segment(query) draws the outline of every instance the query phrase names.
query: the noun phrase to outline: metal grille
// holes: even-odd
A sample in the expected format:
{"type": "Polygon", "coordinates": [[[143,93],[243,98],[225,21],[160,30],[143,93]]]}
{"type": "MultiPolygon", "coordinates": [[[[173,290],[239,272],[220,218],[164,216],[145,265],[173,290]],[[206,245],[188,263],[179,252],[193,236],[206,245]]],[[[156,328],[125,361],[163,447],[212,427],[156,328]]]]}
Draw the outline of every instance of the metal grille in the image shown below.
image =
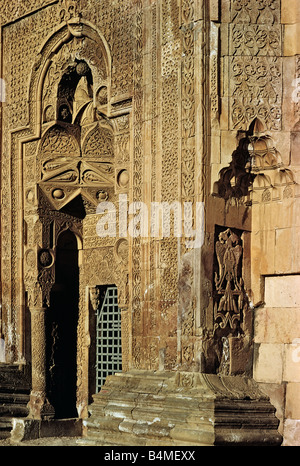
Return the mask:
{"type": "Polygon", "coordinates": [[[105,296],[101,305],[100,309],[97,314],[96,352],[96,392],[98,393],[105,382],[106,377],[122,370],[122,359],[121,336],[121,315],[118,307],[117,294],[117,287],[111,286],[106,288],[105,296]]]}

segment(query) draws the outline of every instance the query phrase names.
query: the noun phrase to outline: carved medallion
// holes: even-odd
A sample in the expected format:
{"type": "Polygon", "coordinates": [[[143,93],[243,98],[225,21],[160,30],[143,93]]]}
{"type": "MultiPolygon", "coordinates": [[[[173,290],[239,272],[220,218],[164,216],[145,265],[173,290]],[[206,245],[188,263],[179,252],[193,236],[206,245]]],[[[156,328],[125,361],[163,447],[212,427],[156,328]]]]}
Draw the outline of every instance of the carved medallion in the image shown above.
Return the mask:
{"type": "Polygon", "coordinates": [[[39,252],[38,256],[39,262],[41,266],[46,268],[51,266],[53,262],[53,257],[49,250],[45,249],[43,249],[39,252]]]}

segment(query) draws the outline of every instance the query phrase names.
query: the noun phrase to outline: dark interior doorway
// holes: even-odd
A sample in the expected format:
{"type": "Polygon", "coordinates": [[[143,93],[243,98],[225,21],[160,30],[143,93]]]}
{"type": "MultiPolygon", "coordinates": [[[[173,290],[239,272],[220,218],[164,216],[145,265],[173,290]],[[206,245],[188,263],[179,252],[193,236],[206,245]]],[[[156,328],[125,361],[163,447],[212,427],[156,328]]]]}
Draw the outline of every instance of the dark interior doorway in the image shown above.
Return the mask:
{"type": "Polygon", "coordinates": [[[49,400],[55,410],[55,418],[64,418],[77,417],[76,400],[77,362],[77,336],[78,314],[79,290],[79,280],[78,249],[76,236],[69,230],[60,234],[56,248],[55,279],[55,285],[52,287],[47,337],[48,337],[48,354],[49,400]]]}

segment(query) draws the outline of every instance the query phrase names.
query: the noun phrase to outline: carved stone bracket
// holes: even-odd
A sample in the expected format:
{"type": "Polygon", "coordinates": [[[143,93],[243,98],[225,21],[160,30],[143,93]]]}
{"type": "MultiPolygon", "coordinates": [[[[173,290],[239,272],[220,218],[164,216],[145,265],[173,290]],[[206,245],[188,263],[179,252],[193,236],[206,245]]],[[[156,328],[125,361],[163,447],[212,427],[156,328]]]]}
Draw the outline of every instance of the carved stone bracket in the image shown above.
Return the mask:
{"type": "Polygon", "coordinates": [[[89,292],[90,302],[94,311],[95,312],[96,312],[99,306],[100,302],[100,290],[98,286],[90,286],[89,288],[89,292]]]}

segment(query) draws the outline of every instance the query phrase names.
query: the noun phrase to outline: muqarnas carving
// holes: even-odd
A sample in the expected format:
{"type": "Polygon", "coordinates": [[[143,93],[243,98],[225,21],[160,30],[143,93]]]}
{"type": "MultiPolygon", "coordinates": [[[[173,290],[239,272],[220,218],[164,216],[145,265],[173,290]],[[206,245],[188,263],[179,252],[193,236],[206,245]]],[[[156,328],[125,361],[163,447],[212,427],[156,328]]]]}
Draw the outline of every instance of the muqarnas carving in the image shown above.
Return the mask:
{"type": "Polygon", "coordinates": [[[238,203],[248,206],[262,202],[276,201],[280,198],[293,197],[296,184],[293,173],[288,167],[283,164],[281,155],[277,149],[271,136],[267,134],[266,130],[262,123],[259,119],[255,119],[251,124],[248,131],[241,132],[237,149],[232,154],[232,160],[228,166],[221,169],[219,174],[219,178],[214,187],[214,195],[221,197],[229,204],[238,203]]]}
{"type": "Polygon", "coordinates": [[[232,160],[228,166],[221,169],[219,179],[216,183],[214,189],[215,194],[227,200],[234,199],[246,202],[249,192],[249,187],[253,184],[254,177],[251,171],[251,157],[248,149],[249,141],[247,136],[240,139],[238,147],[232,154],[232,160]]]}
{"type": "Polygon", "coordinates": [[[216,258],[214,282],[214,329],[226,329],[226,334],[238,335],[241,330],[241,324],[243,320],[243,313],[248,307],[248,302],[246,293],[244,287],[244,282],[242,276],[242,256],[243,252],[242,239],[242,232],[228,228],[224,230],[216,226],[216,231],[215,254],[216,258]]]}

